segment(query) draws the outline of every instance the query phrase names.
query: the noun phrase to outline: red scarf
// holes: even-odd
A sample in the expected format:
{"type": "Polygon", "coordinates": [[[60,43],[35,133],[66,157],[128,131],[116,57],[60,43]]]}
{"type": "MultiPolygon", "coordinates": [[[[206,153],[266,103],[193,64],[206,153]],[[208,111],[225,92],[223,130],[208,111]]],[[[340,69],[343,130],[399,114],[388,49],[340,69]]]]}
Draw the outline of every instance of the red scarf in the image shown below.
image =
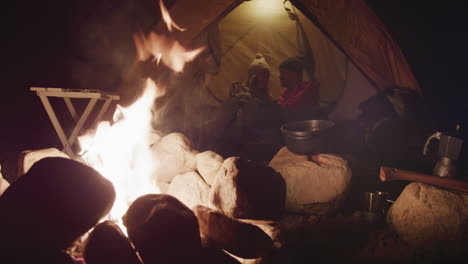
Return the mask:
{"type": "Polygon", "coordinates": [[[295,87],[291,89],[284,89],[279,93],[278,100],[278,104],[282,107],[291,110],[301,107],[306,106],[319,106],[319,98],[318,91],[314,84],[315,83],[305,81],[301,83],[295,87]]]}

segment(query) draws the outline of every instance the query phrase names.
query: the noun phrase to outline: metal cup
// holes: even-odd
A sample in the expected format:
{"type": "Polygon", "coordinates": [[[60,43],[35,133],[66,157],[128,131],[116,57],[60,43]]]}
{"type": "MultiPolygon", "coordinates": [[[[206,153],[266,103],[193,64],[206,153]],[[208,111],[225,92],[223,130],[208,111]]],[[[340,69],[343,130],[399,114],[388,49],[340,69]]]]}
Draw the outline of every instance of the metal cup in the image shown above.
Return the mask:
{"type": "Polygon", "coordinates": [[[365,212],[376,213],[384,215],[385,215],[387,207],[388,192],[382,192],[379,191],[375,192],[366,192],[365,195],[365,212]]]}

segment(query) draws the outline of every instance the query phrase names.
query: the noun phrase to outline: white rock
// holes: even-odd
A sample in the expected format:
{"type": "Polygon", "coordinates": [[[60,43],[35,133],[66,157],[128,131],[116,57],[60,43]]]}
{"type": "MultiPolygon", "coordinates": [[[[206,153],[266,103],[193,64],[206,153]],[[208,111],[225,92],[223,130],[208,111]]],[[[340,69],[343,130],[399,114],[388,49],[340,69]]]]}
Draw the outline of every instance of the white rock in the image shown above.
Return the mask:
{"type": "Polygon", "coordinates": [[[2,195],[4,191],[8,188],[10,184],[4,179],[1,173],[1,165],[0,168],[0,195],[2,195]]]}
{"type": "Polygon", "coordinates": [[[210,187],[208,186],[198,173],[194,172],[190,172],[178,175],[171,182],[167,191],[167,194],[174,196],[191,209],[197,205],[208,206],[209,202],[208,198],[209,198],[210,187]]]}
{"type": "Polygon", "coordinates": [[[439,246],[454,241],[468,240],[468,194],[460,192],[444,190],[425,184],[416,182],[407,185],[396,201],[390,208],[387,214],[387,222],[396,230],[400,237],[411,245],[416,246],[439,246]]]}
{"type": "Polygon", "coordinates": [[[216,175],[221,167],[224,161],[223,157],[216,153],[212,151],[206,151],[196,155],[196,159],[197,169],[199,173],[203,178],[208,185],[213,185],[216,175]]]}
{"type": "Polygon", "coordinates": [[[221,248],[239,257],[250,259],[262,257],[268,255],[274,248],[273,242],[269,236],[260,227],[227,216],[216,210],[202,206],[196,206],[193,210],[198,219],[200,234],[204,237],[216,247],[221,248]]]}
{"type": "Polygon", "coordinates": [[[28,172],[31,167],[37,162],[42,159],[49,157],[59,157],[71,159],[68,155],[61,151],[56,148],[45,148],[47,149],[31,150],[26,150],[21,152],[18,158],[18,176],[21,176],[28,172]]]}
{"type": "Polygon", "coordinates": [[[270,167],[262,165],[235,157],[230,157],[224,161],[222,166],[217,175],[215,181],[210,190],[210,202],[213,206],[228,216],[235,218],[262,219],[276,219],[284,213],[284,207],[286,192],[286,183],[279,173],[270,167]]]}
{"type": "Polygon", "coordinates": [[[335,212],[339,207],[344,199],[345,193],[349,185],[352,173],[348,166],[347,161],[337,156],[326,154],[322,154],[315,156],[310,161],[307,156],[297,155],[292,153],[284,146],[273,158],[269,165],[283,176],[287,184],[286,203],[286,210],[292,212],[307,214],[326,214],[335,212]]]}
{"type": "Polygon", "coordinates": [[[149,143],[150,146],[154,144],[161,139],[162,136],[156,131],[154,130],[150,132],[150,136],[149,143]]]}
{"type": "Polygon", "coordinates": [[[159,181],[156,181],[156,185],[158,188],[160,193],[165,194],[167,194],[170,184],[171,183],[159,181]]]}
{"type": "Polygon", "coordinates": [[[196,155],[198,152],[191,149],[191,141],[181,133],[172,133],[163,137],[158,141],[152,145],[151,149],[155,166],[153,176],[156,181],[167,182],[171,182],[173,178],[177,175],[192,171],[196,171],[196,155]]]}

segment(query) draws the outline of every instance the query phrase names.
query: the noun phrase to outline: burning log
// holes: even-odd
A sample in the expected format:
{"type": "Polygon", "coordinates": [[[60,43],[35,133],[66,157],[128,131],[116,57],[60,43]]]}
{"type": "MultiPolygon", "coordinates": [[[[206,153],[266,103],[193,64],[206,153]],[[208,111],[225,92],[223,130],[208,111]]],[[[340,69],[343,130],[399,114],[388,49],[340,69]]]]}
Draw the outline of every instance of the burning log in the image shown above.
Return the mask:
{"type": "Polygon", "coordinates": [[[187,173],[178,175],[174,178],[169,186],[167,194],[171,195],[175,197],[188,207],[192,208],[197,205],[209,205],[209,196],[210,188],[201,177],[198,173],[194,172],[189,172],[187,173]]]}
{"type": "Polygon", "coordinates": [[[297,155],[290,152],[285,146],[275,156],[271,161],[269,165],[282,175],[287,184],[286,205],[286,210],[293,212],[307,214],[329,214],[337,211],[344,200],[346,191],[350,182],[352,172],[348,166],[347,161],[337,156],[326,154],[317,155],[312,157],[312,161],[306,156],[297,155]]]}
{"type": "Polygon", "coordinates": [[[215,207],[228,216],[236,218],[269,219],[280,217],[284,211],[284,207],[286,191],[286,183],[279,173],[275,172],[272,168],[241,159],[237,157],[232,157],[225,160],[216,177],[210,193],[210,201],[215,207]]]}
{"type": "Polygon", "coordinates": [[[110,221],[105,221],[95,226],[93,230],[89,235],[85,242],[84,247],[83,256],[87,264],[102,264],[106,263],[119,264],[140,264],[142,263],[130,241],[126,235],[122,231],[117,224],[110,221]]]}
{"type": "Polygon", "coordinates": [[[433,249],[437,249],[450,247],[454,249],[461,246],[465,243],[465,250],[466,250],[468,223],[468,194],[460,192],[444,190],[422,183],[410,183],[406,187],[392,206],[391,206],[387,215],[387,221],[397,232],[401,238],[411,245],[417,247],[427,247],[433,249]]]}
{"type": "Polygon", "coordinates": [[[206,151],[196,155],[196,159],[197,169],[199,173],[203,178],[208,185],[211,186],[214,184],[216,176],[224,161],[222,156],[212,151],[206,151]]]}
{"type": "Polygon", "coordinates": [[[205,237],[211,244],[219,248],[221,248],[237,256],[244,258],[257,258],[265,256],[273,249],[273,243],[269,236],[263,232],[260,228],[250,224],[244,223],[238,220],[229,217],[215,210],[202,206],[196,206],[194,211],[198,219],[201,235],[205,237]]]}
{"type": "Polygon", "coordinates": [[[66,258],[65,251],[72,243],[92,227],[111,210],[115,197],[115,192],[111,182],[106,179],[93,169],[76,161],[62,158],[45,158],[34,164],[28,172],[13,183],[0,198],[0,211],[4,217],[0,218],[0,247],[0,255],[3,261],[10,258],[16,260],[10,263],[36,262],[42,256],[40,263],[54,263],[58,258],[62,261],[66,258]]]}
{"type": "Polygon", "coordinates": [[[197,218],[192,211],[173,196],[162,194],[149,194],[137,198],[131,205],[123,218],[124,224],[127,228],[129,238],[135,246],[145,264],[165,264],[170,263],[174,264],[196,263],[201,256],[201,245],[199,229],[197,218]]]}

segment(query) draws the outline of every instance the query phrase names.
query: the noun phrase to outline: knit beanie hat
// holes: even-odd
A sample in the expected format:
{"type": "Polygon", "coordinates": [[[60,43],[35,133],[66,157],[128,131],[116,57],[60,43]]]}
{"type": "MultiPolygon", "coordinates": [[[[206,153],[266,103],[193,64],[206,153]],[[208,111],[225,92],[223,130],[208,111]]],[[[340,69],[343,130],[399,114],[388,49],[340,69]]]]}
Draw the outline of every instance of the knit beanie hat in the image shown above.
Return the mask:
{"type": "Polygon", "coordinates": [[[303,67],[303,61],[302,57],[294,56],[295,57],[290,57],[283,61],[279,66],[280,70],[281,68],[286,69],[295,72],[302,73],[303,67]]]}
{"type": "Polygon", "coordinates": [[[264,70],[270,71],[270,67],[261,53],[257,53],[255,58],[251,63],[248,70],[248,76],[250,77],[264,70]]]}

